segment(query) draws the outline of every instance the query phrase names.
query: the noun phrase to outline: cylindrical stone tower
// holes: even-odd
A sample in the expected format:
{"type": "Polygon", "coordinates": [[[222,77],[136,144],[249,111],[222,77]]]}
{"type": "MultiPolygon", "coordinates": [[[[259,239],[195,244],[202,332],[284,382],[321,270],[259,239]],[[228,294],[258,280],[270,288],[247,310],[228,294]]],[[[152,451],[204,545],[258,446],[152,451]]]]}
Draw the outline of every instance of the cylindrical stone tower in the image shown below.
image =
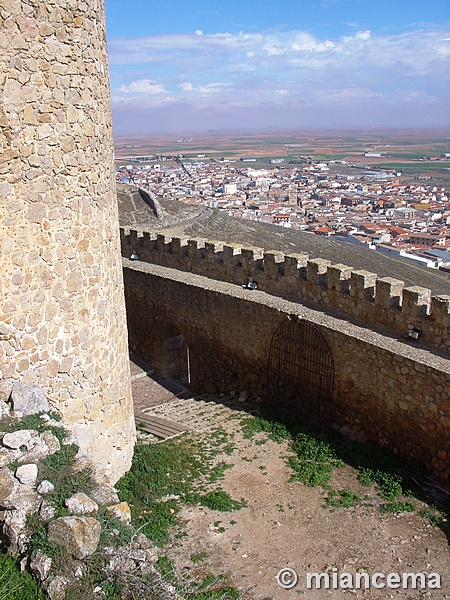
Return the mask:
{"type": "Polygon", "coordinates": [[[62,413],[64,422],[75,434],[81,450],[90,457],[99,474],[114,482],[130,467],[135,437],[129,370],[127,337],[119,239],[117,202],[114,177],[111,114],[103,0],[0,0],[0,186],[1,222],[0,367],[2,380],[39,384],[52,405],[62,413]]]}

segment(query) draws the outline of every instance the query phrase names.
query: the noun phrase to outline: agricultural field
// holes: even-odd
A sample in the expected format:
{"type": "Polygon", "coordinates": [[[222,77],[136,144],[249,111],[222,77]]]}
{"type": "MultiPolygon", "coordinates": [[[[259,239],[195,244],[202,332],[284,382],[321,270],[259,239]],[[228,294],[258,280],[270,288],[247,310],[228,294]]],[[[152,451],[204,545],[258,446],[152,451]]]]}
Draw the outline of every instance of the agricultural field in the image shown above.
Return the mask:
{"type": "Polygon", "coordinates": [[[441,169],[450,168],[450,160],[441,156],[450,153],[450,138],[447,131],[441,130],[417,130],[355,132],[314,130],[308,131],[216,131],[195,134],[179,138],[172,134],[145,134],[129,136],[119,136],[115,139],[116,147],[116,160],[121,163],[128,158],[139,156],[180,154],[190,160],[196,160],[200,158],[205,161],[224,159],[256,158],[257,166],[268,165],[271,159],[284,159],[284,165],[297,158],[310,156],[317,160],[342,160],[361,163],[374,167],[399,170],[408,174],[424,175],[438,174],[445,178],[446,174],[440,173],[441,169]],[[366,153],[381,154],[367,158],[366,153]]]}

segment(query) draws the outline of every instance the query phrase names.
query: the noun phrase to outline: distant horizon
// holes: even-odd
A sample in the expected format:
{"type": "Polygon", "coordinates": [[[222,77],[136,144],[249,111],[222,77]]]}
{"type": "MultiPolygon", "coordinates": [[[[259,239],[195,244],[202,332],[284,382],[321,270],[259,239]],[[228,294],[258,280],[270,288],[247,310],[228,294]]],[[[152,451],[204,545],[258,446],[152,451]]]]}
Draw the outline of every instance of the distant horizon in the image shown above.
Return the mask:
{"type": "Polygon", "coordinates": [[[146,0],[130,0],[125,7],[122,0],[105,0],[114,130],[116,134],[147,132],[185,132],[193,130],[283,128],[291,129],[328,128],[377,128],[444,127],[450,125],[450,9],[447,0],[425,3],[421,0],[322,0],[286,0],[281,4],[234,0],[193,0],[188,5],[182,0],[154,6],[146,0]]]}
{"type": "Polygon", "coordinates": [[[228,128],[177,130],[158,130],[121,133],[114,131],[114,137],[147,137],[153,135],[174,135],[178,132],[184,135],[200,135],[225,133],[230,134],[234,132],[239,133],[268,133],[275,132],[296,134],[294,133],[313,132],[325,134],[331,133],[382,133],[386,135],[403,134],[418,132],[434,132],[442,134],[448,133],[448,138],[450,141],[450,125],[420,125],[416,124],[412,126],[385,127],[381,126],[330,126],[326,127],[320,126],[286,127],[282,127],[272,126],[228,128]]]}

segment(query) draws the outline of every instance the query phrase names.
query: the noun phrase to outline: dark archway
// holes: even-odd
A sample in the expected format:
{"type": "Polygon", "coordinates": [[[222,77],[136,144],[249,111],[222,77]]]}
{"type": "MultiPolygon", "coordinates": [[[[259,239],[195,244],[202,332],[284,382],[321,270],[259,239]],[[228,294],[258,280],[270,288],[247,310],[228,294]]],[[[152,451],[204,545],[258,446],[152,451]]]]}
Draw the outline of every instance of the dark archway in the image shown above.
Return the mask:
{"type": "Polygon", "coordinates": [[[157,373],[166,379],[181,383],[187,387],[190,383],[190,374],[189,349],[185,338],[181,332],[174,326],[168,326],[163,328],[158,339],[155,340],[154,367],[157,373]]]}
{"type": "Polygon", "coordinates": [[[278,327],[273,336],[271,343],[269,357],[269,377],[270,401],[277,406],[316,426],[325,427],[330,425],[332,418],[334,378],[334,362],[328,343],[318,327],[308,321],[294,317],[286,320],[278,327]]]}

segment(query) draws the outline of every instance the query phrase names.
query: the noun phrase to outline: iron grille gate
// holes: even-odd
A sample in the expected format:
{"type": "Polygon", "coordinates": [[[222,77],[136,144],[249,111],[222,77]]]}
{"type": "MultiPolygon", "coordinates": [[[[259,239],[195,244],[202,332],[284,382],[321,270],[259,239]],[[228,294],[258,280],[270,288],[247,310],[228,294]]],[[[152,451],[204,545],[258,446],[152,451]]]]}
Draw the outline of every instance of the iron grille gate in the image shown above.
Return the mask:
{"type": "Polygon", "coordinates": [[[327,342],[319,328],[306,320],[288,319],[281,324],[274,333],[271,343],[269,357],[269,383],[272,402],[302,419],[310,422],[316,426],[325,427],[331,423],[334,376],[334,365],[332,355],[327,342]]]}

